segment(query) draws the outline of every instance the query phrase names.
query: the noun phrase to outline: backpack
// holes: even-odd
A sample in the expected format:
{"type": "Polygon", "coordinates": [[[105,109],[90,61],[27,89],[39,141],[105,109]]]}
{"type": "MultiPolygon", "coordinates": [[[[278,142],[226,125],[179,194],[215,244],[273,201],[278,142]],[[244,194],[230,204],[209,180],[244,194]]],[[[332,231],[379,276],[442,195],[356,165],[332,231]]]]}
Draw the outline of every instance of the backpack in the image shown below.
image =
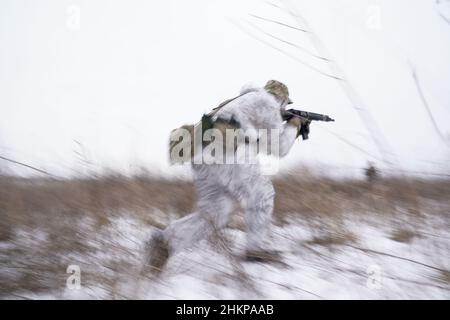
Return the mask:
{"type": "Polygon", "coordinates": [[[227,100],[223,102],[218,106],[212,109],[212,111],[203,115],[200,121],[195,124],[184,125],[171,131],[169,145],[169,159],[171,164],[181,164],[192,161],[194,157],[201,148],[206,146],[207,142],[202,141],[205,131],[214,128],[215,121],[213,119],[214,115],[223,107],[229,103],[242,96],[247,93],[243,93],[233,98],[227,100]],[[190,154],[183,154],[184,150],[180,144],[183,140],[187,138],[186,135],[190,135],[190,154]],[[199,136],[202,137],[202,139],[194,139],[199,136]],[[175,151],[178,146],[180,151],[175,151]],[[177,156],[173,158],[174,152],[177,156]]]}

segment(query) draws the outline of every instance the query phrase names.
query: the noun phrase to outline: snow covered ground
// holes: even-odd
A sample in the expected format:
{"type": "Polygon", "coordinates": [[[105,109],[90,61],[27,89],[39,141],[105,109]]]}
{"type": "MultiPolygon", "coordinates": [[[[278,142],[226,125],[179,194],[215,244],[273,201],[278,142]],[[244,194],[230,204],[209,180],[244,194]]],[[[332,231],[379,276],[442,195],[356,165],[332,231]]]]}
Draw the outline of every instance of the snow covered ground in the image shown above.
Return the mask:
{"type": "MultiPolygon", "coordinates": [[[[88,218],[81,218],[78,223],[76,237],[88,239],[82,246],[90,248],[63,252],[50,251],[55,241],[44,230],[28,229],[17,230],[10,241],[1,243],[0,254],[2,265],[0,273],[1,281],[24,281],[24,268],[37,268],[27,276],[36,277],[43,284],[39,289],[28,288],[25,281],[22,288],[7,291],[5,287],[0,290],[2,298],[59,299],[303,299],[450,299],[450,243],[449,220],[446,215],[423,214],[415,218],[399,209],[398,214],[390,215],[368,212],[352,212],[336,217],[318,216],[306,218],[297,214],[291,214],[282,222],[275,222],[270,242],[273,247],[283,252],[284,264],[265,264],[245,262],[240,258],[245,235],[238,216],[223,233],[171,258],[165,271],[155,278],[143,268],[146,241],[153,228],[127,212],[114,213],[110,223],[99,228],[88,218]],[[71,274],[66,272],[69,265],[80,266],[80,289],[68,288],[66,283],[71,274]],[[44,261],[39,267],[31,262],[44,261]],[[56,269],[46,270],[53,263],[56,269]]],[[[176,216],[165,217],[170,220],[176,216]]],[[[66,241],[63,235],[60,241],[66,241]]]]}

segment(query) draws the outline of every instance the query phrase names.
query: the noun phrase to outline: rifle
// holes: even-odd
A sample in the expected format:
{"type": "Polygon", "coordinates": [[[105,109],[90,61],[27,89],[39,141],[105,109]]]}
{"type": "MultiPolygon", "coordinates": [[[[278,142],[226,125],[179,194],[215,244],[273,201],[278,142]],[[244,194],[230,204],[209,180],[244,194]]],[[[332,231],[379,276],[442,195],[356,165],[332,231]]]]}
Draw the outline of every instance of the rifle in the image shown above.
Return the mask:
{"type": "Polygon", "coordinates": [[[288,109],[290,110],[287,110],[282,114],[283,120],[287,121],[288,120],[294,117],[297,117],[306,120],[306,124],[301,126],[301,128],[299,134],[303,135],[302,136],[303,141],[304,140],[308,139],[309,129],[309,123],[312,121],[323,121],[327,122],[334,121],[332,122],[336,121],[327,115],[321,114],[305,111],[293,109],[288,109]]]}

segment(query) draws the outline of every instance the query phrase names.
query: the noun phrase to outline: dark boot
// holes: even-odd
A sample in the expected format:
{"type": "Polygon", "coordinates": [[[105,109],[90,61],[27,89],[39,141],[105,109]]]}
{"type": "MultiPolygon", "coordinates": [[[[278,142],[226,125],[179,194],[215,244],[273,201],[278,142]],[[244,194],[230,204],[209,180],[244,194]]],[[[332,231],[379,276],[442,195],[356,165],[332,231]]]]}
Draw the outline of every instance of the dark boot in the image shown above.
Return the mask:
{"type": "Polygon", "coordinates": [[[169,256],[169,250],[167,242],[164,238],[161,231],[156,231],[152,236],[148,243],[149,249],[148,264],[151,268],[153,273],[160,273],[164,268],[168,260],[169,256]]]}

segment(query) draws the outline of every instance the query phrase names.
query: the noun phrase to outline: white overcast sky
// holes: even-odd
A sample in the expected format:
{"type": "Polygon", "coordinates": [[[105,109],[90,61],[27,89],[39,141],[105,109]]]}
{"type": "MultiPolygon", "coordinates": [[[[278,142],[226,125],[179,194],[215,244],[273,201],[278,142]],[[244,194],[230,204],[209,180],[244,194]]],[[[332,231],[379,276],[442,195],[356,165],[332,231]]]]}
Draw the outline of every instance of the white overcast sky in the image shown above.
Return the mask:
{"type": "MultiPolygon", "coordinates": [[[[331,56],[344,70],[365,103],[398,161],[404,169],[423,172],[448,172],[450,156],[450,26],[441,15],[450,18],[450,4],[447,0],[439,4],[432,0],[335,0],[261,1],[173,0],[169,1],[107,0],[1,0],[0,5],[0,155],[41,168],[57,175],[73,175],[86,169],[86,164],[80,157],[90,162],[88,169],[100,171],[106,168],[128,173],[141,166],[156,171],[173,173],[178,171],[168,165],[167,144],[170,130],[183,124],[196,122],[202,114],[226,99],[235,96],[243,85],[250,82],[260,85],[269,79],[279,79],[287,84],[297,108],[331,115],[337,122],[312,125],[309,141],[296,143],[291,153],[281,164],[290,167],[302,164],[326,166],[344,172],[356,172],[369,161],[379,162],[380,155],[367,129],[336,80],[330,79],[303,65],[300,61],[329,73],[327,64],[302,50],[276,40],[272,35],[317,53],[307,34],[256,18],[255,15],[300,27],[282,7],[287,3],[300,12],[328,49],[331,56]],[[423,106],[411,74],[410,64],[414,66],[443,139],[438,135],[423,106]],[[257,38],[288,52],[295,60],[268,46],[257,38]]],[[[0,160],[0,165],[22,175],[33,172],[0,160]]]]}

